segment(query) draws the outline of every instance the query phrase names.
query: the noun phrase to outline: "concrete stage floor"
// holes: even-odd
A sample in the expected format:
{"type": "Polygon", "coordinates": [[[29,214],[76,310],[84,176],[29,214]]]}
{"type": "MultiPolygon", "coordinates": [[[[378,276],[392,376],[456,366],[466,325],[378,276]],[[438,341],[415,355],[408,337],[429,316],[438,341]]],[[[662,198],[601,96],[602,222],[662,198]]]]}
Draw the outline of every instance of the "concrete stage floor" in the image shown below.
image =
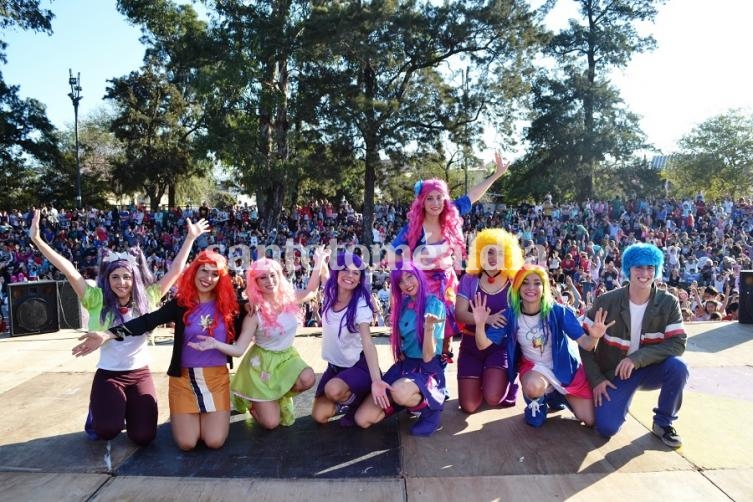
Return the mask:
{"type": "MultiPolygon", "coordinates": [[[[19,337],[0,337],[0,495],[0,501],[57,501],[110,500],[159,501],[227,500],[384,501],[545,501],[564,500],[705,501],[753,500],[753,426],[753,325],[718,323],[688,323],[690,339],[685,357],[692,369],[677,427],[685,446],[674,452],[650,433],[652,410],[659,392],[638,392],[625,425],[618,435],[607,441],[576,422],[567,411],[552,415],[543,429],[535,430],[524,424],[522,398],[511,410],[485,409],[469,417],[457,408],[456,364],[448,366],[447,377],[452,396],[442,416],[443,428],[429,439],[409,436],[410,417],[392,418],[371,432],[340,428],[335,422],[319,427],[309,418],[313,389],[296,398],[297,421],[292,427],[262,432],[243,415],[233,415],[229,442],[219,451],[180,452],[171,441],[168,419],[166,370],[173,341],[168,330],[158,330],[151,365],[160,399],[160,428],[156,442],[145,448],[136,447],[122,434],[112,442],[108,459],[105,442],[87,440],[82,430],[97,355],[76,359],[69,355],[79,333],[73,330],[19,337]]],[[[295,346],[319,375],[326,368],[320,357],[320,338],[313,330],[301,330],[295,346]]],[[[381,335],[375,338],[384,370],[391,364],[387,338],[381,335]]]]}

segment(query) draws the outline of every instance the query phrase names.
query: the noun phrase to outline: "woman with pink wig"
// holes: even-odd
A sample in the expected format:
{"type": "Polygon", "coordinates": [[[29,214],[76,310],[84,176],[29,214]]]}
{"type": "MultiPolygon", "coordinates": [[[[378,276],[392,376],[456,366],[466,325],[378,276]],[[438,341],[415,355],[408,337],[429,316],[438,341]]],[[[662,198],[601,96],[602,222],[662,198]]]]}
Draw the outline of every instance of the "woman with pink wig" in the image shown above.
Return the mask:
{"type": "Polygon", "coordinates": [[[408,221],[391,244],[396,255],[402,255],[403,259],[415,262],[424,272],[430,293],[434,295],[444,303],[447,311],[447,317],[445,325],[445,351],[449,351],[449,340],[458,331],[454,318],[454,309],[458,280],[454,265],[460,262],[466,254],[466,245],[463,234],[463,221],[461,216],[470,212],[472,204],[480,200],[493,183],[507,171],[508,166],[499,153],[495,153],[495,172],[470,189],[467,194],[454,201],[450,198],[448,187],[444,180],[432,179],[417,182],[414,188],[415,198],[407,214],[408,221]]]}
{"type": "Polygon", "coordinates": [[[249,410],[258,424],[267,429],[292,425],[295,419],[293,396],[312,387],[316,379],[314,372],[303,360],[293,345],[294,339],[299,323],[299,305],[313,298],[319,288],[321,271],[325,268],[330,252],[318,247],[314,255],[315,265],[306,289],[297,292],[285,276],[279,263],[273,259],[261,258],[252,263],[247,273],[247,297],[255,313],[246,316],[236,343],[231,345],[206,337],[199,337],[199,341],[191,346],[201,350],[216,349],[230,356],[239,357],[245,354],[230,385],[235,409],[242,412],[249,410]]]}
{"type": "MultiPolygon", "coordinates": [[[[600,311],[590,331],[591,335],[587,334],[571,309],[555,302],[551,293],[548,274],[544,268],[538,265],[524,264],[516,274],[509,293],[509,308],[506,316],[507,320],[501,342],[507,344],[507,357],[508,381],[513,381],[519,371],[521,385],[526,403],[525,421],[533,427],[541,427],[546,420],[548,410],[570,407],[577,418],[589,426],[594,425],[594,410],[592,389],[588,382],[579,353],[579,346],[586,350],[593,350],[597,340],[606,330],[604,322],[607,314],[600,311]]],[[[495,342],[487,334],[486,326],[490,313],[486,297],[478,293],[471,303],[475,324],[475,336],[478,347],[483,350],[495,342]]]]}

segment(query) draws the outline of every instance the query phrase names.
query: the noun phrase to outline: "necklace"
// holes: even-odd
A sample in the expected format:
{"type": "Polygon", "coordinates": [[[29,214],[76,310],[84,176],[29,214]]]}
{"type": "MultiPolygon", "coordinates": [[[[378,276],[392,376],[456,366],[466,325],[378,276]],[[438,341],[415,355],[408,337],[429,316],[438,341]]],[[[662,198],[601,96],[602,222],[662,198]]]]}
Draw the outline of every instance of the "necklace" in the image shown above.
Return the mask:
{"type": "Polygon", "coordinates": [[[125,305],[119,305],[118,309],[120,313],[124,315],[128,313],[128,312],[132,307],[132,300],[125,305]]]}
{"type": "Polygon", "coordinates": [[[491,275],[488,271],[484,270],[483,273],[487,275],[487,281],[490,285],[491,284],[493,283],[495,278],[501,274],[501,271],[496,271],[496,273],[492,274],[491,275]]]}

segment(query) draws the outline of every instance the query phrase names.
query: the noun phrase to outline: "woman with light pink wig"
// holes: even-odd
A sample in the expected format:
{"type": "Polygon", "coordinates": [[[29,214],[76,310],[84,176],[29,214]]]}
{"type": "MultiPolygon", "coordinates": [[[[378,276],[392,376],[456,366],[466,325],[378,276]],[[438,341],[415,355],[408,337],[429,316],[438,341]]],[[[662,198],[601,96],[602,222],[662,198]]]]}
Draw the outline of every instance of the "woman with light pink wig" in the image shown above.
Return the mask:
{"type": "Polygon", "coordinates": [[[459,263],[466,254],[466,247],[462,229],[463,223],[462,216],[470,211],[472,204],[480,200],[494,182],[506,172],[509,164],[503,160],[499,153],[495,153],[495,172],[470,189],[467,194],[455,200],[451,200],[446,182],[438,179],[431,179],[417,182],[414,188],[415,198],[407,215],[407,222],[391,244],[395,254],[414,262],[424,271],[430,293],[438,297],[446,305],[447,317],[445,325],[445,341],[444,352],[449,352],[449,340],[458,330],[454,318],[454,309],[458,279],[455,270],[455,262],[459,263]]]}
{"type": "Polygon", "coordinates": [[[262,258],[253,262],[247,272],[246,293],[253,310],[244,320],[237,342],[231,345],[222,343],[208,337],[192,347],[202,350],[217,349],[230,356],[239,357],[245,354],[230,385],[235,409],[242,412],[248,409],[258,424],[267,429],[273,429],[280,425],[289,426],[295,421],[293,396],[312,387],[316,380],[314,372],[301,357],[293,345],[299,322],[299,305],[313,298],[318,290],[321,270],[327,270],[328,251],[318,247],[314,255],[315,265],[306,289],[297,292],[285,276],[279,263],[273,259],[262,258]]]}

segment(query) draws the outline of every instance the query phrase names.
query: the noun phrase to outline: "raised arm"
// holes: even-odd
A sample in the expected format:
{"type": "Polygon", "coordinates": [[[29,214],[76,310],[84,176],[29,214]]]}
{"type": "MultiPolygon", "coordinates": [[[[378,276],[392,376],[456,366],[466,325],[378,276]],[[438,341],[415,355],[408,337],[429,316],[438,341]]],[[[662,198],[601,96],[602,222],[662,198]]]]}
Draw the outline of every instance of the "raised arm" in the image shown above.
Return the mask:
{"type": "Polygon", "coordinates": [[[320,246],[315,249],[314,256],[314,267],[312,271],[311,276],[305,289],[296,292],[296,301],[301,304],[314,298],[322,281],[322,277],[328,278],[329,271],[327,263],[330,257],[331,250],[320,246]]]}
{"type": "Polygon", "coordinates": [[[485,325],[490,315],[490,310],[486,304],[486,297],[477,292],[474,301],[470,302],[470,306],[475,324],[475,339],[478,350],[483,350],[491,346],[493,342],[487,337],[485,325]]]}
{"type": "Polygon", "coordinates": [[[50,262],[54,266],[64,274],[79,298],[83,298],[86,288],[86,283],[83,277],[72,263],[57,252],[43,240],[40,234],[39,226],[40,218],[40,210],[36,208],[31,222],[30,231],[30,238],[39,250],[50,262]]]}
{"type": "Polygon", "coordinates": [[[192,224],[191,219],[187,219],[187,235],[179,251],[165,275],[157,282],[160,288],[161,295],[164,296],[177,280],[185,265],[193,244],[198,237],[209,230],[209,224],[203,218],[192,224]]]}
{"type": "Polygon", "coordinates": [[[509,166],[508,162],[504,160],[499,152],[495,152],[495,171],[489,176],[476,185],[470,188],[467,194],[472,203],[474,203],[481,199],[495,181],[501,177],[507,170],[509,166]]]}

